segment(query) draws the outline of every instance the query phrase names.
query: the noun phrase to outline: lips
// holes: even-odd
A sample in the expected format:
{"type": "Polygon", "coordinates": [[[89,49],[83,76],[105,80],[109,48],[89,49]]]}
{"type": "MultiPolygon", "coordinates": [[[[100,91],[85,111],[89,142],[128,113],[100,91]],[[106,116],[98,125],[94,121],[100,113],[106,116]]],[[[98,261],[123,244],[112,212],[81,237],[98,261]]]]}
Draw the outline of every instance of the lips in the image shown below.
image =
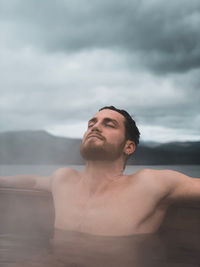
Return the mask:
{"type": "Polygon", "coordinates": [[[105,139],[101,136],[96,134],[91,134],[87,136],[87,139],[91,137],[93,137],[103,140],[105,139]]]}

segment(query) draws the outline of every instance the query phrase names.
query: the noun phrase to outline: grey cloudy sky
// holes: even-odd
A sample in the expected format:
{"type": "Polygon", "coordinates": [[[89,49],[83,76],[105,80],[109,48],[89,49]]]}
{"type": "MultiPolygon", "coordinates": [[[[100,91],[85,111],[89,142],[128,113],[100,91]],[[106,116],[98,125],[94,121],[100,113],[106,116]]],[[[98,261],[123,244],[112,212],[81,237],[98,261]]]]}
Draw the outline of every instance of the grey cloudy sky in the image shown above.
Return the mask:
{"type": "Polygon", "coordinates": [[[36,129],[44,129],[54,134],[73,137],[81,137],[86,127],[88,119],[101,107],[107,105],[115,105],[120,108],[127,109],[134,117],[140,129],[143,140],[150,140],[162,142],[176,140],[200,140],[200,33],[200,0],[150,0],[146,1],[138,0],[91,0],[62,0],[58,1],[48,0],[39,1],[31,0],[1,0],[0,7],[0,132],[6,131],[36,129]]]}

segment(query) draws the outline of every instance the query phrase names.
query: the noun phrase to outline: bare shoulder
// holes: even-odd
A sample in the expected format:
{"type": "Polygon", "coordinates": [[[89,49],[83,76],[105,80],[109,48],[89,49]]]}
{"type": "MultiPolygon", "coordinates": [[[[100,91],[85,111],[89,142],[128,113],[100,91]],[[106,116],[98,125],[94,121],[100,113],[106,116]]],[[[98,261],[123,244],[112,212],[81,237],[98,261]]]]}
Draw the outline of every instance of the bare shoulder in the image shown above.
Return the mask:
{"type": "Polygon", "coordinates": [[[75,172],[75,170],[69,167],[63,167],[58,169],[52,174],[55,176],[60,176],[75,172]]]}
{"type": "Polygon", "coordinates": [[[58,169],[53,173],[52,178],[54,184],[57,183],[63,183],[77,180],[77,179],[79,175],[78,171],[75,170],[69,167],[63,167],[58,169]]]}
{"type": "Polygon", "coordinates": [[[157,184],[157,182],[168,183],[168,184],[171,183],[176,182],[174,181],[178,179],[182,179],[186,177],[188,177],[187,176],[179,172],[171,170],[165,169],[161,170],[151,169],[143,169],[132,175],[134,175],[141,179],[146,179],[151,181],[151,182],[155,181],[157,184]]]}
{"type": "Polygon", "coordinates": [[[154,180],[155,180],[162,175],[160,171],[158,170],[153,169],[149,169],[145,168],[145,169],[140,170],[137,172],[133,174],[132,175],[133,179],[134,177],[138,179],[142,182],[154,182],[154,180]]]}
{"type": "Polygon", "coordinates": [[[184,174],[171,170],[166,169],[162,170],[148,169],[144,169],[139,171],[132,175],[134,179],[134,176],[138,181],[138,182],[152,190],[156,193],[167,196],[173,190],[176,185],[180,180],[182,181],[187,178],[184,174]]]}

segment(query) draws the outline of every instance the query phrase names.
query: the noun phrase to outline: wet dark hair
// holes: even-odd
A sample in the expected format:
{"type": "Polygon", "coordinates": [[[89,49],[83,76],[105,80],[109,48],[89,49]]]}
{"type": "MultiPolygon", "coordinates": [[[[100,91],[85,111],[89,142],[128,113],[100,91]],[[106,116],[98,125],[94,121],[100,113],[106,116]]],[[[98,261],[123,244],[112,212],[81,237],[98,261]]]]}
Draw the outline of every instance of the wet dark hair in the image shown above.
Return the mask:
{"type": "Polygon", "coordinates": [[[106,109],[112,110],[117,112],[124,116],[125,120],[125,136],[126,140],[130,140],[134,142],[136,146],[139,144],[140,133],[138,128],[137,127],[135,122],[131,115],[126,111],[122,109],[117,109],[116,107],[112,106],[106,106],[98,110],[100,111],[106,109]]]}

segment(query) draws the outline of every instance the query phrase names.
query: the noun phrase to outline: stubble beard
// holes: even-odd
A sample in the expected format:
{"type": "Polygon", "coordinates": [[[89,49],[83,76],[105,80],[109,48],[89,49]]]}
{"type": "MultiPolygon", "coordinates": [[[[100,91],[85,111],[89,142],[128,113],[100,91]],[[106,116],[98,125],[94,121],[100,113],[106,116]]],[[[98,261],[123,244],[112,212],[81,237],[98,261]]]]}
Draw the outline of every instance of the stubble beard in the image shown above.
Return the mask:
{"type": "Polygon", "coordinates": [[[105,140],[101,143],[103,144],[96,144],[95,142],[91,141],[82,143],[80,147],[80,153],[84,160],[89,161],[87,160],[94,161],[113,161],[119,158],[123,153],[124,142],[118,145],[113,144],[111,143],[107,143],[105,140]]]}

